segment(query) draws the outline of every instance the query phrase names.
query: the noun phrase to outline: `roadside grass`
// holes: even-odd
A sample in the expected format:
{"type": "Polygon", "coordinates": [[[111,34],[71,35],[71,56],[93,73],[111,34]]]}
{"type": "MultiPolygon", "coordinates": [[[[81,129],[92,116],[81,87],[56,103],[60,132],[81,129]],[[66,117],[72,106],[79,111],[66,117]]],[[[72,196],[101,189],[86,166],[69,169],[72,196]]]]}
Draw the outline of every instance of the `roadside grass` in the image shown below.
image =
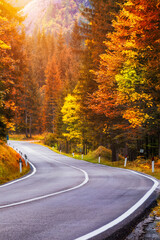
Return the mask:
{"type": "Polygon", "coordinates": [[[10,140],[21,141],[27,141],[34,140],[38,140],[42,141],[44,139],[44,135],[33,135],[30,139],[29,137],[27,138],[25,134],[10,134],[9,137],[10,140]]]}
{"type": "Polygon", "coordinates": [[[26,166],[24,161],[22,158],[23,166],[22,170],[23,169],[22,173],[19,172],[19,161],[20,155],[15,151],[4,143],[5,142],[0,141],[0,184],[3,184],[10,181],[21,177],[26,174],[30,171],[30,169],[29,165],[27,166],[26,166]]]}
{"type": "MultiPolygon", "coordinates": [[[[152,176],[158,179],[160,179],[160,159],[156,158],[155,159],[155,169],[153,174],[152,171],[152,163],[151,158],[147,160],[141,157],[139,157],[134,161],[127,161],[127,165],[128,166],[124,167],[124,157],[120,155],[119,156],[119,161],[115,162],[112,162],[111,157],[111,150],[101,146],[99,148],[92,152],[90,152],[86,155],[83,156],[83,160],[86,161],[94,163],[98,163],[99,155],[101,155],[100,163],[108,166],[122,168],[128,169],[144,173],[152,176]]],[[[45,133],[41,135],[33,135],[32,138],[28,138],[23,134],[14,134],[9,136],[11,141],[12,140],[40,140],[39,144],[43,145],[49,148],[58,153],[60,153],[58,150],[52,148],[43,144],[45,136],[48,134],[46,133],[45,133]]],[[[75,153],[74,158],[81,160],[82,160],[82,155],[80,154],[75,153]]],[[[67,156],[72,157],[73,157],[73,155],[71,154],[61,153],[67,156]]]]}
{"type": "MultiPolygon", "coordinates": [[[[152,176],[158,179],[160,179],[160,170],[159,163],[160,165],[160,160],[157,160],[157,162],[155,162],[155,169],[153,174],[152,172],[152,162],[149,158],[149,160],[145,160],[145,159],[139,157],[134,161],[127,161],[127,165],[128,166],[124,167],[124,159],[122,158],[118,159],[120,160],[116,162],[113,162],[109,159],[107,159],[103,157],[102,156],[100,160],[101,164],[113,167],[121,168],[126,169],[128,169],[144,173],[152,176]]],[[[98,163],[98,156],[95,157],[92,153],[87,156],[84,156],[84,160],[95,163],[98,163]]]]}
{"type": "MultiPolygon", "coordinates": [[[[112,162],[111,157],[111,150],[107,149],[103,147],[99,147],[98,149],[92,152],[90,152],[86,155],[83,155],[83,160],[86,161],[93,163],[98,164],[99,158],[99,154],[101,155],[100,162],[100,164],[106,165],[108,166],[126,169],[128,169],[144,173],[152,176],[160,180],[160,159],[156,158],[155,159],[155,166],[154,173],[152,173],[152,160],[150,159],[147,160],[141,157],[136,157],[138,158],[134,161],[127,161],[127,165],[128,166],[124,167],[124,156],[123,158],[120,154],[119,157],[119,161],[115,162],[112,162]]],[[[74,153],[74,158],[81,160],[82,160],[82,155],[80,154],[75,154],[74,153]]],[[[68,154],[62,153],[61,154],[67,155],[65,156],[73,157],[73,155],[72,154],[68,154]]],[[[59,153],[61,153],[59,151],[52,148],[49,148],[58,153],[59,153]]]]}

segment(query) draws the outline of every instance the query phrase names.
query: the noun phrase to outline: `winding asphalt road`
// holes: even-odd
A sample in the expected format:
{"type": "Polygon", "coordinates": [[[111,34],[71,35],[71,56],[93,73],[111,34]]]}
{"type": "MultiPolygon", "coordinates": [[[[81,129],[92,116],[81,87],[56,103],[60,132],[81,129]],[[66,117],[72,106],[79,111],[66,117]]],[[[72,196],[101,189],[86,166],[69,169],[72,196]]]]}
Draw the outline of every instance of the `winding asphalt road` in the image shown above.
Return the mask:
{"type": "Polygon", "coordinates": [[[107,238],[113,239],[121,239],[118,234],[147,207],[156,197],[156,189],[159,183],[150,177],[127,170],[113,168],[101,165],[81,161],[58,154],[42,146],[25,142],[18,142],[10,141],[10,145],[26,154],[32,164],[32,173],[26,177],[10,183],[0,186],[0,240],[79,240],[92,239],[99,240],[107,238]]]}

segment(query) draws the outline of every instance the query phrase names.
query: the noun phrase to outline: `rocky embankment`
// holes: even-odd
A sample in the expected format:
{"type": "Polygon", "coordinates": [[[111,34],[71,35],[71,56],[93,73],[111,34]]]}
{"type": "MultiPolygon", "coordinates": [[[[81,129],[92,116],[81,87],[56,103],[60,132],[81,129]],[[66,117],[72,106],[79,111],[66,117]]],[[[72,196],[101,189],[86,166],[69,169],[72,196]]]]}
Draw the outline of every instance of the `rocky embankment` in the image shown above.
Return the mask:
{"type": "MultiPolygon", "coordinates": [[[[160,228],[160,213],[159,211],[158,213],[157,208],[158,207],[154,208],[153,209],[149,215],[148,217],[147,217],[142,221],[138,224],[132,232],[125,240],[160,240],[160,232],[159,234],[160,228]],[[159,228],[159,232],[158,229],[158,227],[159,228]],[[158,226],[159,224],[159,227],[158,226]]],[[[157,193],[159,199],[160,197],[160,184],[159,187],[157,190],[157,193]]],[[[158,210],[160,211],[160,209],[158,210]]]]}

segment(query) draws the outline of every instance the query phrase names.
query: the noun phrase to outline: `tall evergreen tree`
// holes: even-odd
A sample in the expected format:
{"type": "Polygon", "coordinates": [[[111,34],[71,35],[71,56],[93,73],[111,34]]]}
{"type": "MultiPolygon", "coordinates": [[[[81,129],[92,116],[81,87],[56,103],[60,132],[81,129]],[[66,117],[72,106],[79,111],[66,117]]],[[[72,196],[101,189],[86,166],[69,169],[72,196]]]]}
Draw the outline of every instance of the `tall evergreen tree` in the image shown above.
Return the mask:
{"type": "Polygon", "coordinates": [[[54,56],[53,56],[49,63],[48,63],[46,71],[46,83],[45,90],[44,109],[44,124],[45,130],[49,132],[53,132],[54,130],[54,124],[55,114],[57,110],[58,104],[58,99],[59,101],[62,85],[62,84],[58,67],[54,56]]]}
{"type": "Polygon", "coordinates": [[[91,6],[87,8],[84,8],[82,13],[84,18],[83,22],[81,24],[81,28],[82,36],[85,41],[86,48],[83,55],[83,59],[81,67],[79,80],[77,85],[76,90],[81,96],[82,102],[82,115],[87,116],[87,120],[88,126],[84,127],[87,129],[86,133],[89,137],[85,138],[92,139],[92,143],[96,146],[99,144],[104,144],[103,138],[106,136],[103,130],[105,125],[106,120],[104,113],[97,112],[96,117],[95,114],[90,107],[91,103],[90,100],[90,96],[96,91],[98,86],[95,75],[93,73],[99,68],[100,60],[100,54],[104,53],[106,48],[104,43],[107,34],[113,31],[112,20],[116,18],[114,14],[118,12],[119,8],[116,1],[107,1],[103,0],[97,1],[90,1],[91,6]],[[95,134],[91,133],[88,129],[95,129],[95,134]]]}

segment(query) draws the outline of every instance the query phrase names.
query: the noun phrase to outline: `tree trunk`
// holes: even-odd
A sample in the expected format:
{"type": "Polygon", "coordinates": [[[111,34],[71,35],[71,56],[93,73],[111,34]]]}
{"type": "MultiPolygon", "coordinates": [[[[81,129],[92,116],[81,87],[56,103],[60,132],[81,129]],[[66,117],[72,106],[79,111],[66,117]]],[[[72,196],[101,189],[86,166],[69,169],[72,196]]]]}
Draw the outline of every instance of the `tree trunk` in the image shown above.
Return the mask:
{"type": "Polygon", "coordinates": [[[84,155],[87,155],[87,144],[85,142],[83,145],[83,151],[84,155]]]}
{"type": "Polygon", "coordinates": [[[158,155],[155,153],[157,152],[156,149],[156,136],[153,136],[153,156],[154,156],[158,155]]]}
{"type": "Polygon", "coordinates": [[[160,132],[158,132],[158,155],[160,159],[160,132]]]}
{"type": "Polygon", "coordinates": [[[85,156],[85,144],[83,142],[83,150],[82,152],[85,156]]]}
{"type": "Polygon", "coordinates": [[[66,139],[66,153],[70,152],[69,151],[69,143],[66,139]]]}
{"type": "Polygon", "coordinates": [[[128,156],[128,145],[126,141],[125,146],[125,152],[124,153],[125,157],[128,156]]]}
{"type": "Polygon", "coordinates": [[[146,150],[146,159],[150,158],[149,157],[149,153],[148,144],[148,136],[147,133],[145,138],[146,150]]]}
{"type": "Polygon", "coordinates": [[[28,126],[28,123],[27,112],[25,112],[25,126],[26,138],[28,138],[28,128],[27,130],[28,126]]]}
{"type": "Polygon", "coordinates": [[[30,114],[30,120],[29,129],[29,133],[31,139],[32,136],[32,118],[30,114]]]}
{"type": "Polygon", "coordinates": [[[117,157],[118,156],[117,151],[117,145],[116,144],[112,142],[111,146],[112,154],[112,162],[114,162],[118,160],[117,157]]]}
{"type": "Polygon", "coordinates": [[[99,142],[99,146],[102,146],[102,134],[101,132],[99,142]]]}

